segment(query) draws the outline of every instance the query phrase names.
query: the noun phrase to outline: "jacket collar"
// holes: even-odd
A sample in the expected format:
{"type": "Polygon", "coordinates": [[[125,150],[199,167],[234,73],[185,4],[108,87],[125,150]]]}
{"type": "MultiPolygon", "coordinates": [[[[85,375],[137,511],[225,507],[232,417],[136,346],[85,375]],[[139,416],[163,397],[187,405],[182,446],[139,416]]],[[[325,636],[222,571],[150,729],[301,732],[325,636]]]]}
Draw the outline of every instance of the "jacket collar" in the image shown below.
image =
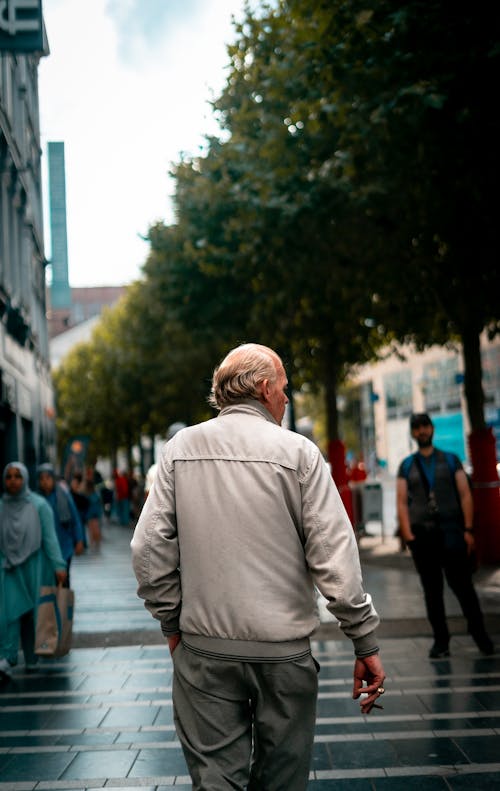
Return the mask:
{"type": "Polygon", "coordinates": [[[249,399],[242,399],[236,403],[223,407],[220,412],[218,417],[220,417],[231,414],[250,414],[257,415],[277,425],[279,425],[271,414],[264,405],[255,399],[247,398],[249,399]]]}

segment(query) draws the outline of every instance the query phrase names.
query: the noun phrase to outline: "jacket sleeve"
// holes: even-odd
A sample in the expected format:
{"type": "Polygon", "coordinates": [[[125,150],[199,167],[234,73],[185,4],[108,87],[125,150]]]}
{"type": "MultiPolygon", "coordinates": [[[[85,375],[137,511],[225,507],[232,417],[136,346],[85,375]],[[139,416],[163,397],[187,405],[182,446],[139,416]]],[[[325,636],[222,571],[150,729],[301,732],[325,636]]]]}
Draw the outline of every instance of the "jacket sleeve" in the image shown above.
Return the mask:
{"type": "Polygon", "coordinates": [[[179,550],[175,509],[175,491],[174,470],[166,450],[159,464],[154,485],[146,501],[135,529],[131,544],[133,568],[138,582],[137,593],[153,616],[160,621],[163,633],[167,636],[177,633],[179,629],[179,618],[181,606],[181,594],[179,564],[179,550]]]}
{"type": "Polygon", "coordinates": [[[316,586],[327,601],[327,608],[338,620],[343,631],[353,642],[356,656],[365,656],[378,651],[375,632],[380,620],[373,606],[370,595],[364,591],[358,550],[353,529],[329,470],[319,452],[316,452],[302,482],[302,521],[304,533],[306,559],[316,586]]]}
{"type": "Polygon", "coordinates": [[[36,506],[40,519],[42,539],[42,548],[46,559],[53,572],[66,569],[67,565],[62,555],[54,523],[54,518],[52,508],[44,498],[38,497],[36,501],[36,506]]]}

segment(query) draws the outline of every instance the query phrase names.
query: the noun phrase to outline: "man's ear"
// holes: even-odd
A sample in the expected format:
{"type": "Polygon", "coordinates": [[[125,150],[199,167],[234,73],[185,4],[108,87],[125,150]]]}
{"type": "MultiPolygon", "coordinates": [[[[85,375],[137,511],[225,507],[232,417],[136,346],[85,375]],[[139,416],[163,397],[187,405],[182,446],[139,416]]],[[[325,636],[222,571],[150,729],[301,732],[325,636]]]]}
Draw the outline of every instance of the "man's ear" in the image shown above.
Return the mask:
{"type": "Polygon", "coordinates": [[[264,403],[266,403],[269,399],[269,381],[268,379],[264,379],[261,384],[260,387],[260,398],[259,400],[264,403]]]}

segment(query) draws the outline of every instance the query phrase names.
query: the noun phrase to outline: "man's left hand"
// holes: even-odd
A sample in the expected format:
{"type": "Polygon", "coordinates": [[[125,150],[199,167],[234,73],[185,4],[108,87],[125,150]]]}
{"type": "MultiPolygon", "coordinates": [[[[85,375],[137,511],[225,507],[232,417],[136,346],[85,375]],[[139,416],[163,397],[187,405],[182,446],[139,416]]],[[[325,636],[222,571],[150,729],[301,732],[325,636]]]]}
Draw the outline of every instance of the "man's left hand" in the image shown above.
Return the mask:
{"type": "Polygon", "coordinates": [[[468,555],[470,556],[471,554],[475,549],[475,541],[474,534],[469,532],[464,532],[464,538],[468,555]]]}

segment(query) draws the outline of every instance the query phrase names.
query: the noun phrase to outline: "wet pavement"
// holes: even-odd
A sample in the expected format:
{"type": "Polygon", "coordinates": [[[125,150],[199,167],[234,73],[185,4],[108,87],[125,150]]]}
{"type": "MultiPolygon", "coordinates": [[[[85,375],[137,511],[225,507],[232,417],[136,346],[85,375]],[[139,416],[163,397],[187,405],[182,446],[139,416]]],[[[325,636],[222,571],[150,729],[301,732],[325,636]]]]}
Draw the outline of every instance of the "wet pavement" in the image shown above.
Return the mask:
{"type": "MultiPolygon", "coordinates": [[[[382,618],[380,646],[387,675],[384,709],[364,718],[351,698],[353,650],[321,603],[322,624],[312,648],[321,666],[315,739],[309,791],[366,791],[500,789],[500,568],[480,569],[476,576],[477,588],[498,653],[491,657],[482,657],[467,634],[454,597],[446,597],[452,635],[450,659],[432,661],[426,658],[431,641],[418,582],[408,554],[399,552],[397,540],[376,534],[361,539],[360,548],[366,589],[371,593],[382,618]]],[[[42,661],[38,672],[27,674],[22,664],[15,668],[12,680],[0,688],[0,791],[68,791],[72,789],[143,789],[168,791],[191,784],[173,724],[171,696],[172,663],[158,626],[135,595],[135,580],[131,571],[129,546],[132,530],[107,524],[101,550],[73,559],[72,585],[76,593],[73,649],[64,659],[42,661]]]]}

